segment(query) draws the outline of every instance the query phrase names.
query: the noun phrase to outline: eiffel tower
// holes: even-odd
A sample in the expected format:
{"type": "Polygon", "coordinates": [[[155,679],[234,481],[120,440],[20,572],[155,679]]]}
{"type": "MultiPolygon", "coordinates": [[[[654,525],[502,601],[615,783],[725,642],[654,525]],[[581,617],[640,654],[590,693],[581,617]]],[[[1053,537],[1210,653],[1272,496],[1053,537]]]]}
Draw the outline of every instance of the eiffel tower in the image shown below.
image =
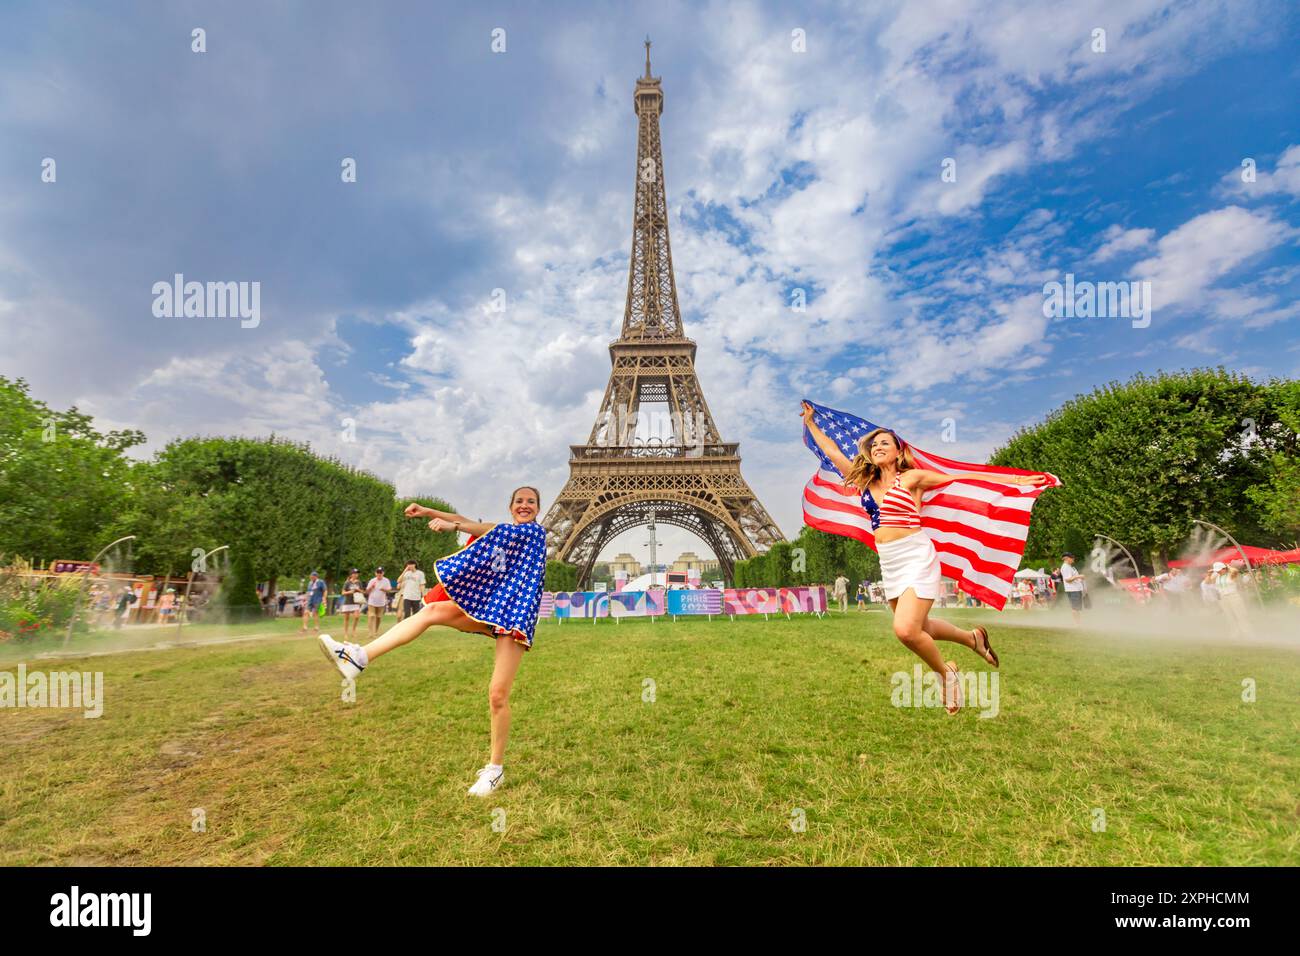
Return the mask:
{"type": "Polygon", "coordinates": [[[695,370],[696,344],[683,333],[670,251],[659,122],[663,107],[661,79],[650,74],[650,42],[647,38],[645,75],[636,81],[633,106],[639,121],[633,228],[628,287],[622,333],[609,347],[613,371],[587,444],[571,446],[570,477],[545,517],[549,557],[579,565],[579,588],[587,588],[595,560],[608,542],[626,530],[653,522],[677,526],[698,535],[716,555],[729,581],[735,561],[751,557],[785,539],[741,474],[737,443],[723,443],[705,400],[695,370]]]}

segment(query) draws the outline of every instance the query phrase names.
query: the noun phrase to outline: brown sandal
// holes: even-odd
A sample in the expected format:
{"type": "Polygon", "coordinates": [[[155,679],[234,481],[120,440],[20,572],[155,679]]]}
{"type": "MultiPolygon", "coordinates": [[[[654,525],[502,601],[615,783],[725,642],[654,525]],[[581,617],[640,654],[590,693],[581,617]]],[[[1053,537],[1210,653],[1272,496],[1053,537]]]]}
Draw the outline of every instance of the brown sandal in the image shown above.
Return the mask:
{"type": "Polygon", "coordinates": [[[942,676],[943,683],[942,688],[944,707],[948,715],[956,715],[964,705],[960,671],[954,661],[946,661],[945,666],[945,672],[942,676]]]}
{"type": "Polygon", "coordinates": [[[981,656],[988,662],[992,664],[995,669],[999,667],[999,658],[996,652],[991,647],[987,630],[981,626],[977,626],[971,631],[975,637],[975,652],[981,656]],[[983,651],[980,646],[982,635],[983,651]]]}

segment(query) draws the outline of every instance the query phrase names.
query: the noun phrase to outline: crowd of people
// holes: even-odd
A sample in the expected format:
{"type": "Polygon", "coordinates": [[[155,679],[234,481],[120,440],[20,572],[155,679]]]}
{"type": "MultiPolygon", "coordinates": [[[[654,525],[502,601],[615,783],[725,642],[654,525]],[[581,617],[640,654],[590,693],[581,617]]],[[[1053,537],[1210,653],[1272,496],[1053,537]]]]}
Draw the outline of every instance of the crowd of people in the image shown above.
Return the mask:
{"type": "Polygon", "coordinates": [[[1269,575],[1278,575],[1277,569],[1244,571],[1240,563],[1216,562],[1202,573],[1175,567],[1153,578],[1140,578],[1135,593],[1141,603],[1161,602],[1173,613],[1182,614],[1198,607],[1215,609],[1223,614],[1230,636],[1237,638],[1249,637],[1252,631],[1247,605],[1247,599],[1257,599],[1261,585],[1267,582],[1269,575]]]}
{"type": "Polygon", "coordinates": [[[133,623],[173,623],[187,612],[200,607],[205,596],[191,595],[187,606],[185,595],[178,594],[176,588],[167,586],[158,597],[155,604],[142,610],[138,606],[141,596],[131,584],[124,584],[119,587],[105,582],[92,584],[88,593],[88,602],[94,626],[98,628],[111,627],[118,630],[131,619],[133,612],[138,612],[133,623]]]}
{"type": "MultiPolygon", "coordinates": [[[[1264,592],[1300,591],[1300,567],[1265,566],[1246,571],[1240,562],[1216,562],[1208,568],[1174,567],[1158,575],[1111,582],[1140,605],[1156,604],[1177,615],[1210,609],[1223,615],[1228,634],[1235,638],[1249,637],[1252,632],[1248,607],[1264,592]]],[[[1017,577],[1007,607],[1028,610],[1051,608],[1067,603],[1073,620],[1077,625],[1091,604],[1086,577],[1076,566],[1076,555],[1065,553],[1059,566],[1048,572],[1017,577]]],[[[858,611],[866,611],[869,604],[886,604],[882,583],[865,579],[857,585],[855,599],[858,611]]],[[[842,573],[827,590],[832,606],[847,614],[849,580],[842,573]]],[[[957,590],[939,595],[938,606],[983,607],[983,602],[957,590]]]]}
{"type": "Polygon", "coordinates": [[[387,577],[383,566],[376,566],[371,577],[362,582],[359,568],[351,568],[333,600],[329,599],[327,585],[316,570],[311,572],[304,590],[297,593],[280,591],[273,600],[267,599],[270,614],[294,613],[302,618],[301,633],[312,631],[319,634],[321,618],[328,613],[340,613],[345,635],[355,637],[360,619],[364,616],[367,623],[367,632],[372,639],[378,634],[386,614],[395,612],[398,622],[417,612],[422,608],[427,585],[427,577],[414,560],[409,560],[394,582],[387,577]]]}

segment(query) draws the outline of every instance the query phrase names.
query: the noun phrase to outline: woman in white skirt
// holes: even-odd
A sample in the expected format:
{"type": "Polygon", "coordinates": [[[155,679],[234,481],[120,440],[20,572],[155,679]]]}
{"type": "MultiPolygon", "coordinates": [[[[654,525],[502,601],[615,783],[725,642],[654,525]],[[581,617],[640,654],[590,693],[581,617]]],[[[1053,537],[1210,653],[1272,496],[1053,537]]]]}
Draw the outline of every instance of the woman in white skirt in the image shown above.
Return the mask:
{"type": "Polygon", "coordinates": [[[956,713],[961,707],[961,686],[956,662],[945,661],[935,642],[940,640],[955,642],[968,647],[996,668],[1000,659],[990,646],[988,631],[980,625],[969,632],[928,614],[940,591],[941,571],[939,557],[930,539],[920,525],[920,503],[923,492],[954,481],[966,479],[1038,486],[1049,483],[1044,475],[1005,475],[988,472],[941,473],[916,467],[907,446],[890,429],[876,428],[858,441],[858,453],[851,462],[813,420],[814,408],[803,402],[801,417],[817,444],[844,477],[845,484],[861,489],[863,506],[870,517],[882,573],[885,596],[893,612],[894,631],[899,640],[943,678],[944,704],[948,714],[956,713]]]}

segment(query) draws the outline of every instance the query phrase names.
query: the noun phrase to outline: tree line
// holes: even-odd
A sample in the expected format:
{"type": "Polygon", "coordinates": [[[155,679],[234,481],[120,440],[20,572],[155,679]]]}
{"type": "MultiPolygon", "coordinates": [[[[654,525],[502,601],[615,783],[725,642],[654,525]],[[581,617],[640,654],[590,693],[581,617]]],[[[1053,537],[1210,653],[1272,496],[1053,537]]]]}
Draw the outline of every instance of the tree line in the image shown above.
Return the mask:
{"type": "Polygon", "coordinates": [[[392,484],[334,459],[317,456],[308,445],[279,438],[186,438],[172,441],[148,461],[131,461],[125,451],[145,442],[139,431],[98,433],[87,416],[74,409],[59,413],[31,396],[26,382],[0,377],[0,554],[19,555],[47,563],[59,559],[88,560],[112,540],[133,533],[132,569],[141,573],[181,575],[208,567],[203,555],[225,545],[233,578],[226,590],[240,592],[237,603],[250,603],[251,584],[289,576],[296,583],[313,569],[332,582],[355,566],[368,575],[381,564],[388,574],[413,559],[424,569],[458,547],[454,532],[430,532],[426,521],[403,518],[402,509],[412,500],[439,510],[455,510],[445,500],[424,496],[397,500],[392,484]]]}
{"type": "MultiPolygon", "coordinates": [[[[456,510],[443,499],[424,496],[397,498],[392,484],[340,461],[315,454],[308,445],[279,438],[188,438],[172,441],[148,461],[132,461],[125,453],[147,441],[139,430],[97,432],[90,417],[73,408],[60,413],[31,395],[27,382],[0,377],[0,556],[20,555],[43,565],[59,559],[87,560],[116,538],[133,534],[132,571],[160,575],[185,575],[192,569],[229,570],[222,602],[232,609],[255,606],[257,583],[289,578],[295,585],[313,569],[334,584],[354,566],[367,578],[379,564],[392,576],[411,559],[428,573],[435,560],[458,548],[454,532],[430,532],[425,521],[404,518],[402,511],[411,500],[442,511],[456,510]],[[224,545],[229,549],[205,561],[205,554],[224,545]]],[[[545,585],[549,591],[572,591],[576,586],[578,569],[570,563],[547,561],[545,585]]]]}
{"type": "Polygon", "coordinates": [[[1062,479],[1063,487],[1045,492],[1035,506],[1026,547],[1027,565],[1056,560],[1064,550],[1085,555],[1099,533],[1123,542],[1149,570],[1177,557],[1193,534],[1196,518],[1220,525],[1243,544],[1290,549],[1300,537],[1300,381],[1275,379],[1261,384],[1219,368],[1137,377],[1126,383],[1112,383],[1070,400],[1037,425],[1021,431],[991,457],[991,464],[1050,472],[1062,479]]]}
{"type": "MultiPolygon", "coordinates": [[[[88,559],[114,538],[133,533],[135,570],[157,574],[189,572],[199,554],[228,544],[232,568],[241,581],[273,581],[283,575],[297,580],[314,568],[331,581],[351,567],[396,569],[412,558],[426,571],[435,559],[456,550],[455,534],[429,532],[425,522],[404,519],[400,512],[409,499],[441,510],[454,510],[447,502],[431,497],[397,500],[392,484],[284,438],[186,438],[173,441],[147,461],[133,461],[126,453],[146,441],[139,430],[97,431],[90,417],[74,408],[58,412],[32,396],[26,381],[0,378],[0,552],[47,564],[55,559],[88,559]]],[[[1261,383],[1222,369],[1196,369],[1111,383],[1063,404],[1042,422],[1019,432],[990,458],[992,464],[1055,473],[1064,484],[1043,494],[1035,508],[1023,565],[1051,564],[1066,550],[1084,556],[1099,533],[1120,541],[1153,568],[1180,554],[1199,518],[1222,526],[1243,543],[1291,549],[1300,537],[1300,381],[1275,379],[1261,383]]],[[[854,580],[879,578],[877,555],[859,542],[804,527],[797,538],[735,566],[733,586],[794,586],[832,581],[841,571],[854,580]]],[[[576,567],[548,561],[546,588],[572,590],[576,567]]]]}
{"type": "Polygon", "coordinates": [[[817,584],[831,584],[842,573],[848,577],[854,587],[863,580],[880,580],[879,560],[875,552],[857,540],[804,526],[794,541],[777,543],[762,555],[735,563],[733,587],[793,587],[817,584]]]}

